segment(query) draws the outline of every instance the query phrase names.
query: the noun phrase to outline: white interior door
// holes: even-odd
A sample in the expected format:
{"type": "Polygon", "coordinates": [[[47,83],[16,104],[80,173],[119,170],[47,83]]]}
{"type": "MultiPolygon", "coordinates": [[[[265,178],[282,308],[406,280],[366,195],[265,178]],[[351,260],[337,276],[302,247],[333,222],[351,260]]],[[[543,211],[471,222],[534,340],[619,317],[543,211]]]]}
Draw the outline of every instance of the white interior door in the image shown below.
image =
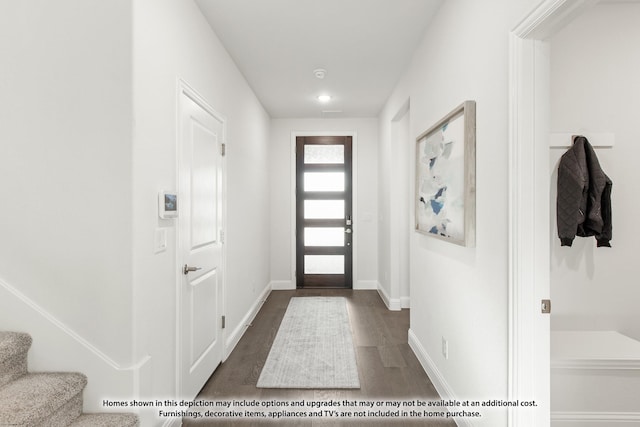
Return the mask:
{"type": "Polygon", "coordinates": [[[179,186],[178,208],[179,238],[178,266],[182,278],[180,286],[178,354],[181,386],[181,398],[193,399],[221,361],[223,348],[222,329],[223,243],[221,239],[223,224],[223,162],[222,154],[225,122],[193,94],[181,90],[180,99],[179,186]]]}

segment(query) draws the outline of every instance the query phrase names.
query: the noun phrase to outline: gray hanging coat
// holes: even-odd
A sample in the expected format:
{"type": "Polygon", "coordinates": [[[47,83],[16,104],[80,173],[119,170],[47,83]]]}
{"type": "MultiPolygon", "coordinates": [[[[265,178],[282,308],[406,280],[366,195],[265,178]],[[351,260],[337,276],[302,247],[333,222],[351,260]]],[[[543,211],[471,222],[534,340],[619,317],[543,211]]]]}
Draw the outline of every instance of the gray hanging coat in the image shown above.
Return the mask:
{"type": "Polygon", "coordinates": [[[582,237],[595,236],[598,246],[605,246],[609,247],[612,236],[611,209],[611,194],[612,182],[602,169],[593,148],[584,136],[576,136],[573,145],[561,158],[558,170],[557,197],[557,221],[558,233],[562,246],[571,246],[576,235],[582,237]]]}

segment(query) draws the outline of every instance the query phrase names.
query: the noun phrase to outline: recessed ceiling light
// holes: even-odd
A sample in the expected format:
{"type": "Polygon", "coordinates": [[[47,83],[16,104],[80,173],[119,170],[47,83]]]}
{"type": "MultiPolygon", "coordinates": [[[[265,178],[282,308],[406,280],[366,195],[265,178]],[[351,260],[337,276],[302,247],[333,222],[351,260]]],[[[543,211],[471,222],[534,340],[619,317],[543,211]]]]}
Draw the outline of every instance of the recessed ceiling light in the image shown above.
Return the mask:
{"type": "Polygon", "coordinates": [[[332,99],[330,95],[321,95],[317,97],[318,101],[323,102],[321,103],[326,103],[330,101],[332,99]]]}

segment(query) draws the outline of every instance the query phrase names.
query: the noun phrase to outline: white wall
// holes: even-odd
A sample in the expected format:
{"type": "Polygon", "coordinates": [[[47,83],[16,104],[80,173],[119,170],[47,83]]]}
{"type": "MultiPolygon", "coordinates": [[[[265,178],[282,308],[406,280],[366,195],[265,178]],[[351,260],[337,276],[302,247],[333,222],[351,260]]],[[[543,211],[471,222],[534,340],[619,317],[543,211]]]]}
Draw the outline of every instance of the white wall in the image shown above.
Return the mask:
{"type": "Polygon", "coordinates": [[[89,375],[89,393],[85,393],[85,409],[100,410],[101,397],[124,398],[136,396],[175,397],[176,285],[175,221],[157,218],[157,191],[176,189],[176,99],[178,78],[187,82],[227,119],[227,291],[225,298],[228,331],[243,332],[243,321],[269,285],[269,179],[268,148],[270,119],[193,1],[128,0],[102,1],[59,0],[55,2],[30,0],[0,3],[0,46],[4,59],[0,84],[1,198],[5,200],[0,227],[0,329],[21,329],[34,335],[35,369],[80,369],[89,375]],[[168,250],[154,253],[154,232],[163,227],[168,233],[168,250]]]}
{"type": "MultiPolygon", "coordinates": [[[[479,2],[471,0],[451,0],[444,3],[428,29],[409,69],[388,101],[380,117],[381,123],[389,123],[401,106],[410,98],[410,136],[412,140],[465,100],[475,100],[477,105],[476,180],[476,248],[466,248],[416,233],[410,235],[411,331],[413,345],[443,395],[463,399],[507,398],[508,358],[508,252],[507,183],[508,173],[508,33],[537,2],[528,0],[479,2]],[[448,341],[449,357],[445,359],[441,351],[443,337],[448,341]]],[[[506,410],[489,411],[484,409],[484,418],[466,422],[484,426],[507,426],[506,410]]],[[[388,134],[381,134],[381,154],[392,142],[388,134]]],[[[410,160],[412,172],[415,159],[413,154],[410,160]]]]}
{"type": "Polygon", "coordinates": [[[376,119],[273,119],[271,123],[270,151],[269,155],[271,187],[270,191],[271,205],[271,279],[276,287],[295,288],[295,279],[293,275],[295,268],[293,261],[294,251],[292,247],[293,232],[292,225],[296,222],[292,216],[294,199],[293,188],[295,178],[292,174],[294,166],[292,152],[292,132],[357,132],[356,152],[353,160],[356,172],[357,192],[354,196],[355,209],[354,228],[354,288],[377,288],[377,154],[378,132],[376,119]]]}
{"type": "MultiPolygon", "coordinates": [[[[102,1],[96,0],[27,0],[0,3],[0,51],[3,57],[0,84],[0,197],[3,201],[0,228],[0,280],[61,323],[70,331],[79,335],[117,364],[125,366],[131,362],[132,322],[131,175],[131,128],[132,124],[131,87],[131,13],[129,0],[102,1]]],[[[34,334],[36,349],[41,343],[39,329],[27,324],[15,324],[12,310],[23,310],[13,296],[0,297],[0,330],[10,325],[34,334]]]]}
{"type": "Polygon", "coordinates": [[[564,149],[550,149],[550,159],[553,172],[551,194],[551,254],[551,288],[553,300],[552,329],[587,330],[615,330],[640,340],[640,325],[637,303],[640,299],[636,264],[640,243],[633,231],[640,205],[637,193],[637,183],[640,177],[636,159],[640,158],[640,130],[636,124],[640,115],[640,82],[640,55],[637,48],[640,43],[640,4],[602,4],[590,10],[570,24],[551,39],[551,131],[562,132],[615,132],[615,144],[613,148],[595,149],[601,164],[613,182],[612,198],[613,226],[612,248],[597,248],[593,238],[576,238],[572,247],[561,247],[557,237],[555,204],[556,200],[557,166],[564,149]]]}
{"type": "Polygon", "coordinates": [[[160,189],[176,189],[176,99],[178,78],[182,79],[202,95],[227,121],[227,261],[225,302],[227,321],[227,334],[242,326],[241,322],[269,283],[269,180],[268,148],[270,119],[193,1],[151,0],[134,0],[134,99],[136,123],[134,145],[134,241],[136,312],[136,355],[139,359],[147,354],[152,355],[151,366],[141,377],[142,393],[151,396],[175,396],[175,303],[176,287],[175,220],[160,220],[157,215],[157,193],[160,189]],[[155,228],[165,228],[168,232],[168,251],[154,255],[153,245],[155,228]]]}
{"type": "Polygon", "coordinates": [[[18,2],[0,2],[0,51],[2,55],[0,86],[0,194],[3,204],[0,225],[0,329],[30,332],[34,341],[29,356],[29,369],[35,371],[83,371],[90,379],[84,394],[86,410],[99,410],[99,399],[106,394],[123,398],[132,396],[131,385],[135,370],[132,366],[132,273],[131,222],[132,200],[131,182],[132,170],[131,144],[132,110],[131,8],[128,0],[105,2],[94,0],[27,0],[18,2]]]}

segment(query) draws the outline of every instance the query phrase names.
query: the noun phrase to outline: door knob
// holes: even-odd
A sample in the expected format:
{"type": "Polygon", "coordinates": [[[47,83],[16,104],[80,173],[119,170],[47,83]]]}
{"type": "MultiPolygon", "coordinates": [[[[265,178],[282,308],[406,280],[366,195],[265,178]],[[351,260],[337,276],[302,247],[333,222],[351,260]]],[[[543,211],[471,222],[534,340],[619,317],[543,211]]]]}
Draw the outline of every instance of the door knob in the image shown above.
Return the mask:
{"type": "Polygon", "coordinates": [[[183,268],[183,274],[186,275],[190,272],[192,272],[202,269],[199,267],[192,267],[185,264],[183,268]]]}

